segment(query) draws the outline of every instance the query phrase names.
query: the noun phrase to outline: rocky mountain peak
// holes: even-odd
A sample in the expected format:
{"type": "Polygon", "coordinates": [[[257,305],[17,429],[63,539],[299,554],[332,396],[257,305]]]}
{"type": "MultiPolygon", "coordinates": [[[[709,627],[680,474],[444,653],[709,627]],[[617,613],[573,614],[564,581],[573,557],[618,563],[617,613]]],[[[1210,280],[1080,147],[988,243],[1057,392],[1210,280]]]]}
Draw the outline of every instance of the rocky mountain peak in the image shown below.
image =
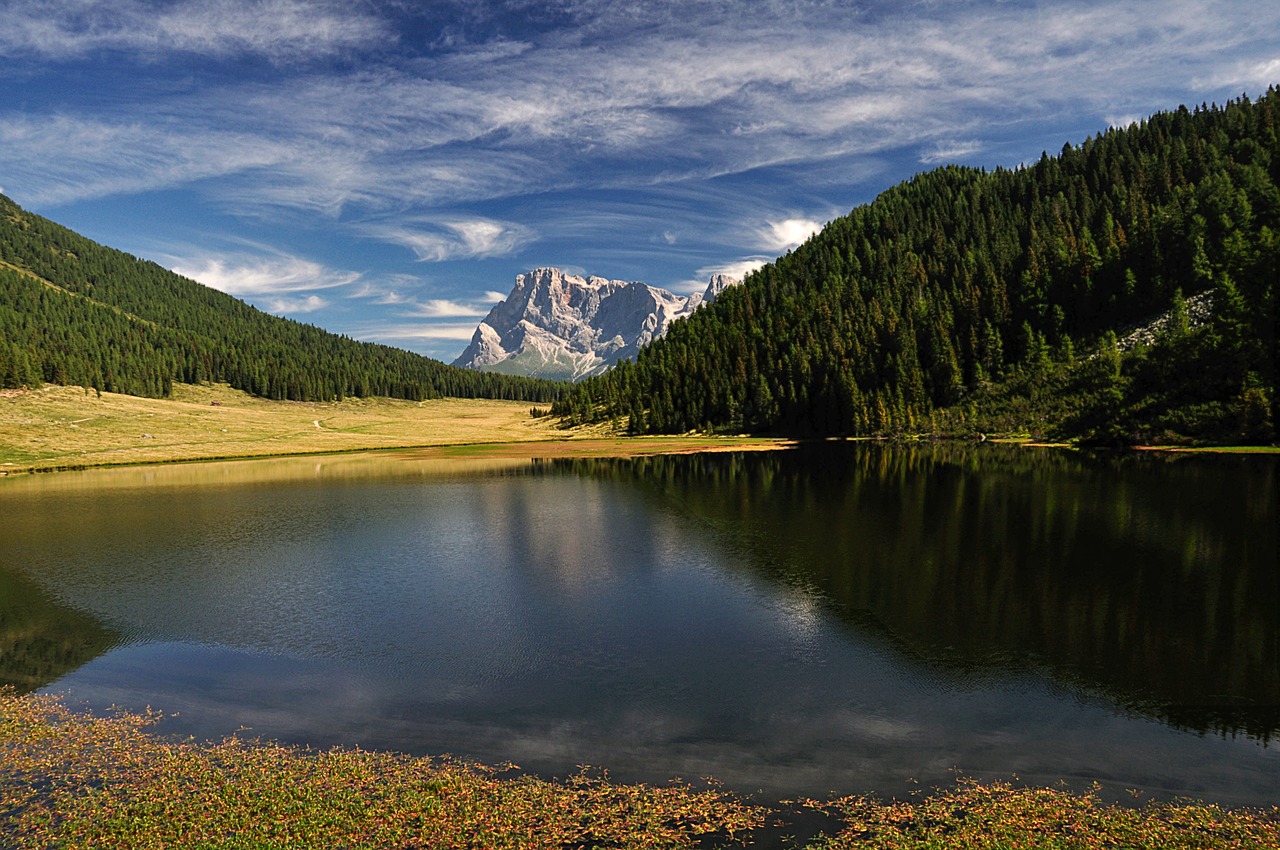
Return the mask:
{"type": "Polygon", "coordinates": [[[738,281],[723,275],[713,275],[705,292],[686,297],[639,282],[612,280],[596,276],[583,277],[555,268],[540,268],[518,275],[509,296],[494,307],[477,328],[470,344],[453,364],[469,368],[558,379],[578,380],[604,371],[622,359],[634,357],[641,347],[662,334],[671,322],[715,298],[724,288],[738,281]]]}

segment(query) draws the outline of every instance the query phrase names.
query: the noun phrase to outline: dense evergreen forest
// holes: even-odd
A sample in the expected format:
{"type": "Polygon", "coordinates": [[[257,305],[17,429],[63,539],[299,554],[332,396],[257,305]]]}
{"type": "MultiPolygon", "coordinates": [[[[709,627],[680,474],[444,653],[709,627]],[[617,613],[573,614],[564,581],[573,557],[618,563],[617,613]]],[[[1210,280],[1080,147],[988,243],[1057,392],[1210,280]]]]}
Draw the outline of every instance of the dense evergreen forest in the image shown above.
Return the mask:
{"type": "Polygon", "coordinates": [[[149,397],[167,396],[173,382],[225,381],[240,390],[271,399],[322,401],[352,396],[378,396],[416,400],[444,396],[550,401],[558,397],[565,387],[554,382],[465,370],[403,350],[352,340],[303,323],[268,315],[239,300],[168,271],[158,265],[97,244],[54,223],[25,211],[0,195],[0,387],[36,386],[48,382],[149,397]]]}
{"type": "Polygon", "coordinates": [[[918,175],[830,224],[805,244],[757,272],[609,373],[583,383],[553,409],[569,422],[612,420],[636,433],[668,433],[699,429],[804,435],[1019,432],[1113,443],[1144,441],[1271,441],[1276,433],[1276,283],[1280,266],[1280,88],[1258,99],[1166,112],[1124,129],[1112,129],[1026,167],[988,171],[951,166],[918,175]],[[1173,317],[1156,339],[1121,352],[1115,333],[1170,309],[1173,317]],[[1213,315],[1198,326],[1187,320],[1185,300],[1207,292],[1213,315]]]}

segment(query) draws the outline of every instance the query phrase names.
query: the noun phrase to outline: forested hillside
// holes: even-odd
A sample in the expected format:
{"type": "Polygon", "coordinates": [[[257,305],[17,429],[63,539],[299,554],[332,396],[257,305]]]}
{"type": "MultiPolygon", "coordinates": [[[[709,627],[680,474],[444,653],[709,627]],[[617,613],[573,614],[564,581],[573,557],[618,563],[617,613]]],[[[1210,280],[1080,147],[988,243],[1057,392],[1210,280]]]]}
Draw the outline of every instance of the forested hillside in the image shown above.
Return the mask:
{"type": "Polygon", "coordinates": [[[713,429],[810,435],[843,435],[1010,430],[1111,442],[1155,439],[1268,441],[1274,438],[1276,281],[1280,267],[1280,90],[1272,88],[1263,98],[1163,113],[1125,129],[1112,129],[1026,167],[985,171],[950,166],[919,175],[832,223],[805,244],[754,274],[611,372],[586,382],[554,408],[570,421],[613,419],[639,433],[713,429]],[[1120,353],[1112,333],[1172,308],[1175,318],[1153,343],[1120,353]],[[1200,327],[1185,321],[1184,299],[1211,292],[1212,318],[1200,327]]]}
{"type": "Polygon", "coordinates": [[[379,396],[417,400],[441,396],[548,401],[560,396],[562,384],[465,370],[403,350],[349,339],[312,326],[266,314],[232,297],[170,272],[158,265],[97,244],[26,210],[0,195],[0,387],[36,386],[43,382],[76,385],[141,396],[167,396],[172,382],[224,381],[253,394],[275,399],[324,401],[351,396],[379,396]]]}

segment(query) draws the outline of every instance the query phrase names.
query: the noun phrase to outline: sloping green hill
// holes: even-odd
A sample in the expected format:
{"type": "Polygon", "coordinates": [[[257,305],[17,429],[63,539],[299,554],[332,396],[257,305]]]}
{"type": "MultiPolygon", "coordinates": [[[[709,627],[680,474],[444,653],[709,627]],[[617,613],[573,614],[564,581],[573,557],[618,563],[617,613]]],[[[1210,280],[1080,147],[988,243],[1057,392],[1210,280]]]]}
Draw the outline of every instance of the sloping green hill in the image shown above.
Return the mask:
{"type": "Polygon", "coordinates": [[[171,382],[225,381],[239,389],[268,398],[324,401],[357,395],[413,399],[446,396],[548,401],[560,396],[561,384],[464,370],[404,350],[351,340],[316,327],[266,314],[232,297],[170,272],[158,265],[97,244],[26,210],[0,195],[0,388],[56,382],[143,396],[167,396],[171,382]]]}
{"type": "Polygon", "coordinates": [[[1162,113],[1126,129],[1113,129],[1027,167],[983,171],[951,166],[919,175],[833,222],[805,244],[757,272],[641,352],[636,361],[581,385],[554,410],[572,421],[617,418],[636,432],[677,432],[703,428],[806,435],[854,435],[1014,429],[1105,441],[1169,439],[1268,441],[1274,437],[1276,282],[1280,265],[1280,90],[1273,88],[1262,99],[1162,113]],[[1211,290],[1213,318],[1198,329],[1176,320],[1155,342],[1120,354],[1110,334],[1211,290]]]}

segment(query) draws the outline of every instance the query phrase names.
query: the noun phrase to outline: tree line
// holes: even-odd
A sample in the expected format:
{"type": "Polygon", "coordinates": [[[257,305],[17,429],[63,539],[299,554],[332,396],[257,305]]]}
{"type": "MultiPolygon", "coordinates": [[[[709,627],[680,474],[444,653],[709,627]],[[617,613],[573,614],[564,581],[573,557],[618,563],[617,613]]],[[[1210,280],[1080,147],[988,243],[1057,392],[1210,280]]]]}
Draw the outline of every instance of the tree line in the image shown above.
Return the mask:
{"type": "Polygon", "coordinates": [[[569,422],[612,420],[636,433],[667,433],[701,429],[801,435],[877,435],[1007,427],[1104,441],[1148,439],[1273,440],[1276,417],[1275,290],[1280,264],[1280,150],[1277,138],[1280,91],[1273,86],[1263,97],[1163,112],[1130,127],[1106,131],[1027,166],[987,170],[949,166],[918,175],[837,219],[803,245],[757,271],[609,373],[584,382],[552,408],[569,422]],[[1114,332],[1212,291],[1214,317],[1200,328],[1178,322],[1154,344],[1121,353],[1114,350],[1114,332]]]}

